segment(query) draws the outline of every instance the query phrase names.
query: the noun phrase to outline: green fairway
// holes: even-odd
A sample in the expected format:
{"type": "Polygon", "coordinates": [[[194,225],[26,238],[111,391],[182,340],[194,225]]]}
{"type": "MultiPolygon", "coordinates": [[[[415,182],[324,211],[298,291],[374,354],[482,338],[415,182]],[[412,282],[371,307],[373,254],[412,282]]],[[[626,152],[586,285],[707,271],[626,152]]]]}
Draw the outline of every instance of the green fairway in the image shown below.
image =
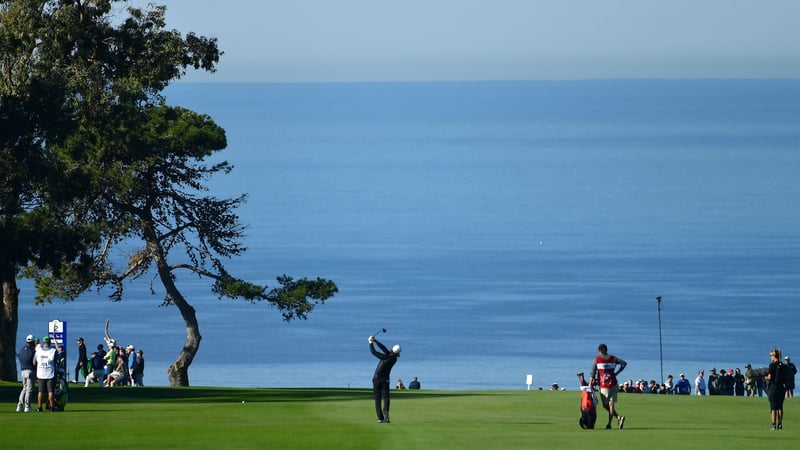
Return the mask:
{"type": "Polygon", "coordinates": [[[706,397],[621,394],[619,408],[626,417],[625,429],[604,430],[604,410],[599,409],[598,430],[582,430],[578,425],[579,391],[392,391],[391,424],[377,424],[370,389],[289,389],[179,388],[158,387],[105,389],[72,384],[66,412],[15,413],[20,384],[0,383],[0,398],[4,407],[0,409],[0,448],[47,447],[62,449],[95,448],[190,448],[207,449],[259,448],[282,449],[308,448],[341,449],[501,449],[524,448],[559,449],[593,448],[624,449],[705,449],[717,447],[728,449],[797,449],[800,432],[800,400],[787,400],[785,430],[769,431],[769,408],[766,398],[706,397]]]}

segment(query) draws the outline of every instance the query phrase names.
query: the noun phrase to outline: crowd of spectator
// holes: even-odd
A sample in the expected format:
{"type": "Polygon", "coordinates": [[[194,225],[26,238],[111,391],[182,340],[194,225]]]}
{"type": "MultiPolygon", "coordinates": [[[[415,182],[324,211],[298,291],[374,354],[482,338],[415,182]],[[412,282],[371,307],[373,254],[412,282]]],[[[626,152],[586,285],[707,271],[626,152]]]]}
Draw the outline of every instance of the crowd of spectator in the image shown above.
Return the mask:
{"type": "MultiPolygon", "coordinates": [[[[753,369],[751,364],[746,364],[744,374],[739,368],[721,369],[712,368],[707,379],[704,370],[700,370],[692,382],[681,372],[676,382],[673,375],[668,375],[665,381],[660,384],[653,380],[648,381],[641,379],[635,382],[630,379],[620,385],[620,392],[631,393],[644,393],[674,395],[719,395],[757,397],[763,397],[766,393],[766,368],[753,369]]],[[[789,369],[789,375],[785,383],[787,396],[793,396],[794,386],[794,380],[797,370],[788,356],[784,359],[789,369]]]]}

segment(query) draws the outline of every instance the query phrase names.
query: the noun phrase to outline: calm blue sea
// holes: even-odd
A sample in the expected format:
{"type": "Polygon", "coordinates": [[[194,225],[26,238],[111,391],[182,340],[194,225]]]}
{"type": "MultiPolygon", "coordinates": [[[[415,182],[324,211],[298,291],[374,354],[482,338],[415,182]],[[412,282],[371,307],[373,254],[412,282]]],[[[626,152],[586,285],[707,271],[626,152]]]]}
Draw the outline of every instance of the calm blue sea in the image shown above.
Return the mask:
{"type": "MultiPolygon", "coordinates": [[[[800,352],[797,324],[800,313],[800,81],[708,81],[624,81],[353,84],[179,84],[168,89],[168,101],[209,115],[227,131],[229,147],[221,156],[236,166],[232,175],[210,181],[211,190],[220,196],[250,194],[240,216],[248,226],[247,254],[229,265],[241,276],[271,285],[279,274],[333,278],[341,292],[304,321],[286,323],[267,305],[215,299],[205,283],[186,273],[178,281],[197,311],[204,340],[189,373],[192,385],[283,387],[368,387],[376,361],[368,351],[367,337],[384,327],[389,331],[379,339],[404,348],[392,377],[407,381],[417,375],[426,389],[525,389],[526,374],[534,374],[534,388],[552,384],[576,387],[575,372],[588,370],[599,342],[630,363],[622,378],[661,380],[661,342],[664,374],[768,364],[768,349],[779,346],[789,355],[800,352]],[[657,296],[662,296],[660,339],[657,296]]],[[[21,296],[19,340],[31,332],[45,334],[50,319],[67,320],[71,340],[81,334],[92,348],[101,342],[106,318],[115,338],[145,349],[147,385],[167,385],[166,368],[175,359],[186,336],[178,311],[159,307],[163,293],[154,276],[128,287],[128,299],[112,304],[102,292],[76,302],[33,307],[29,283],[21,296]]]]}

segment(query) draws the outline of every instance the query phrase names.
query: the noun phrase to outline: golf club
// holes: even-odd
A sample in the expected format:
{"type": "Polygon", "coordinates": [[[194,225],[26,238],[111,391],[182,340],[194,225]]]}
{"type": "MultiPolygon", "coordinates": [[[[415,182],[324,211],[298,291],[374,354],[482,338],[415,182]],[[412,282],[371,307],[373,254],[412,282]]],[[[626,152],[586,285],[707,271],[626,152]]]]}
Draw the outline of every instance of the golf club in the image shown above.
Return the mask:
{"type": "Polygon", "coordinates": [[[387,333],[387,330],[384,328],[382,328],[372,336],[376,336],[382,333],[387,333]]]}

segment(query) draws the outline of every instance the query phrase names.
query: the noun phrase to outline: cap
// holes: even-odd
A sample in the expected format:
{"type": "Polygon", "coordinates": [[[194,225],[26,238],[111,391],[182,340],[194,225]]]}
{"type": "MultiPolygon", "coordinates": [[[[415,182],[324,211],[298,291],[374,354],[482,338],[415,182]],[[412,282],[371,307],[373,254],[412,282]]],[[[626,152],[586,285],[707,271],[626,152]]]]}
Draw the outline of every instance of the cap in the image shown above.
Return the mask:
{"type": "Polygon", "coordinates": [[[750,365],[749,363],[745,365],[745,368],[752,368],[751,363],[750,365]]]}
{"type": "Polygon", "coordinates": [[[132,351],[136,348],[132,345],[128,345],[126,348],[126,350],[130,350],[132,351]]]}
{"type": "Polygon", "coordinates": [[[392,347],[392,351],[399,354],[401,352],[401,348],[399,344],[397,344],[392,347]]]}
{"type": "Polygon", "coordinates": [[[78,337],[77,341],[83,342],[84,341],[83,337],[78,337]]]}
{"type": "Polygon", "coordinates": [[[48,343],[51,339],[50,336],[45,336],[44,338],[43,336],[43,341],[48,341],[48,343]]]}
{"type": "Polygon", "coordinates": [[[790,359],[789,356],[785,356],[784,358],[785,360],[789,360],[790,359]]]}
{"type": "Polygon", "coordinates": [[[35,340],[34,336],[29,334],[26,338],[26,342],[29,343],[35,342],[33,341],[35,340]]]}
{"type": "Polygon", "coordinates": [[[683,377],[686,376],[682,373],[681,372],[679,376],[681,377],[683,377]]]}
{"type": "Polygon", "coordinates": [[[135,351],[137,352],[135,353],[141,354],[144,352],[140,349],[139,349],[135,351]]]}

